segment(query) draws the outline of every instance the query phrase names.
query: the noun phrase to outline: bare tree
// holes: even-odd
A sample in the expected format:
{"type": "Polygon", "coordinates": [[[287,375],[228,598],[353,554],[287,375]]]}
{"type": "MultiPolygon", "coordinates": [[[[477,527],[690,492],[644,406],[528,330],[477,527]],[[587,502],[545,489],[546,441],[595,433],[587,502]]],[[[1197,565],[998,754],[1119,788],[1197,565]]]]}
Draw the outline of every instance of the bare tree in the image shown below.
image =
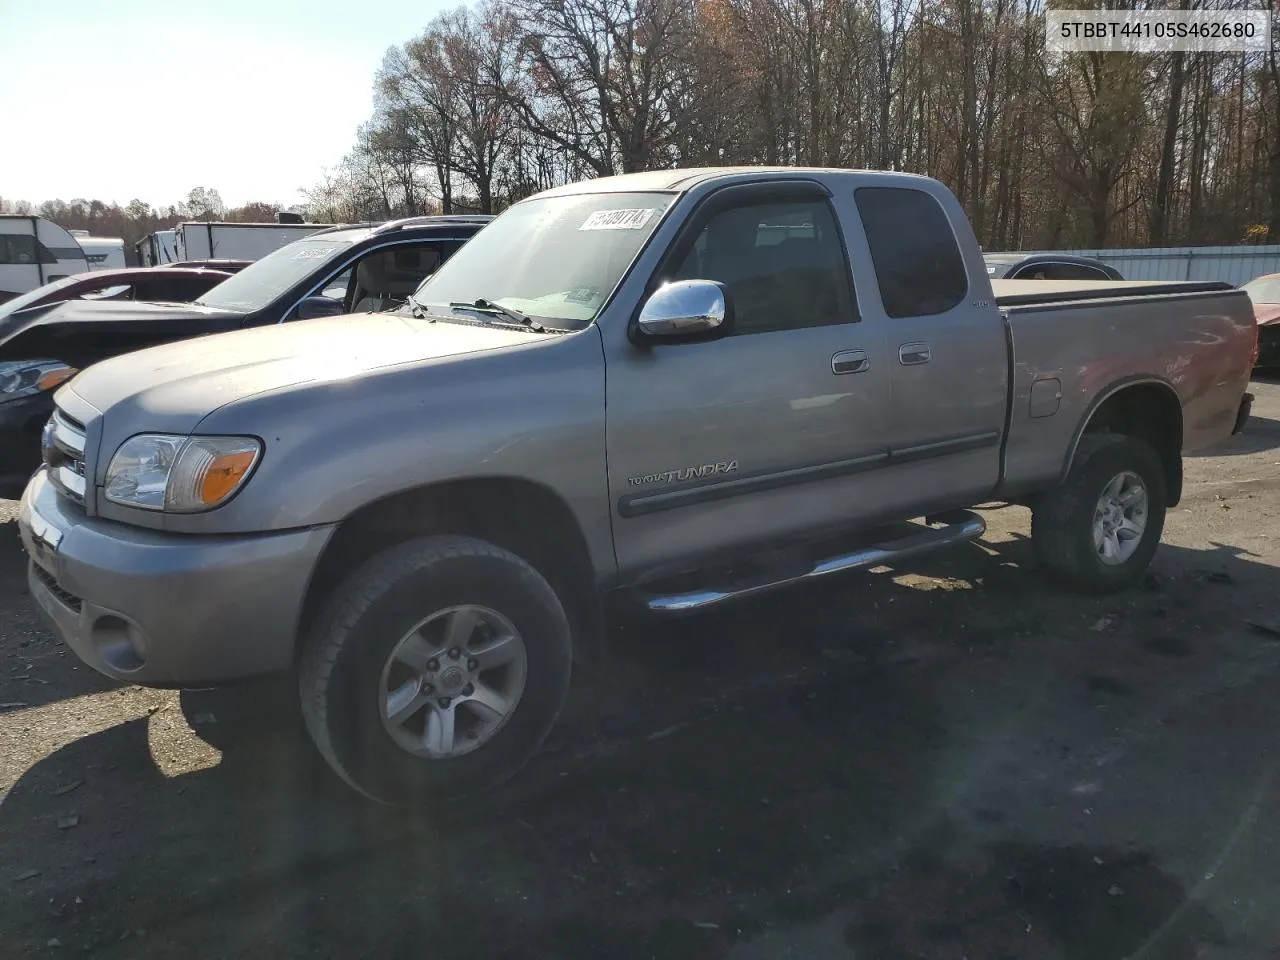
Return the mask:
{"type": "MultiPolygon", "coordinates": [[[[488,0],[435,18],[420,37],[390,51],[377,78],[375,112],[340,171],[314,192],[319,198],[341,193],[345,207],[382,212],[417,209],[431,192],[445,208],[491,210],[565,180],[675,165],[741,163],[852,165],[915,171],[944,179],[965,203],[984,246],[1035,246],[1163,243],[1174,237],[1201,244],[1280,235],[1280,53],[1208,54],[1045,54],[1043,0],[488,0]]],[[[1243,7],[1246,0],[1213,0],[1218,6],[1243,7]]]]}

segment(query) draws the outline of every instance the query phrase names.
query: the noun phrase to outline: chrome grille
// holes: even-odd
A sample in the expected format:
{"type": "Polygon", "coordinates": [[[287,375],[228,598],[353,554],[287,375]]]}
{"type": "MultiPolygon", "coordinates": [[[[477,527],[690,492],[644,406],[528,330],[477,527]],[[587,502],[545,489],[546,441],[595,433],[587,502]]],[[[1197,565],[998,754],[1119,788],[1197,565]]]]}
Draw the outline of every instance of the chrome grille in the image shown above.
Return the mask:
{"type": "Polygon", "coordinates": [[[42,437],[42,454],[44,462],[49,468],[50,479],[61,492],[77,503],[83,503],[87,486],[85,460],[86,433],[83,424],[67,415],[60,409],[56,409],[44,430],[42,437]]]}

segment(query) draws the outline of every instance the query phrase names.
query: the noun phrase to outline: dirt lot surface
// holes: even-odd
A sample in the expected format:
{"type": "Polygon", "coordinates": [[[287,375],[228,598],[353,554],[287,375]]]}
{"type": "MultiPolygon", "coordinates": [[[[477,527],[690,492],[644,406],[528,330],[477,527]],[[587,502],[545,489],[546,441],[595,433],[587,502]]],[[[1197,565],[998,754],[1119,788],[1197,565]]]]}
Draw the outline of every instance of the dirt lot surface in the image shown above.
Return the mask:
{"type": "Polygon", "coordinates": [[[619,657],[611,669],[578,674],[570,707],[544,752],[511,789],[469,809],[411,817],[361,802],[322,767],[300,727],[288,682],[184,693],[118,687],[82,666],[42,626],[26,590],[12,502],[0,501],[0,956],[138,957],[715,958],[1047,958],[1280,958],[1280,439],[1280,382],[1255,383],[1255,419],[1246,433],[1187,465],[1188,485],[1144,586],[1108,600],[1082,599],[1047,586],[1032,569],[1026,510],[991,508],[983,544],[675,623],[630,618],[614,628],[619,657]]]}

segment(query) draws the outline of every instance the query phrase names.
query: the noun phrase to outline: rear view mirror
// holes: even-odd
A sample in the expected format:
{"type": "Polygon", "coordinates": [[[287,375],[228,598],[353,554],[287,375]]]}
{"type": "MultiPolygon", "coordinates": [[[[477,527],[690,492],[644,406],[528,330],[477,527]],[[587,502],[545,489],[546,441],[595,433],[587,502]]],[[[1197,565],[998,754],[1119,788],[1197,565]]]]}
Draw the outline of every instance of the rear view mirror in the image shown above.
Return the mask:
{"type": "Polygon", "coordinates": [[[345,313],[342,302],[323,297],[308,297],[299,303],[296,310],[296,317],[300,320],[339,316],[345,313]]]}
{"type": "Polygon", "coordinates": [[[667,283],[654,292],[643,305],[638,320],[638,328],[645,336],[662,338],[683,337],[723,332],[728,310],[728,300],[724,286],[714,281],[694,279],[667,283]]]}

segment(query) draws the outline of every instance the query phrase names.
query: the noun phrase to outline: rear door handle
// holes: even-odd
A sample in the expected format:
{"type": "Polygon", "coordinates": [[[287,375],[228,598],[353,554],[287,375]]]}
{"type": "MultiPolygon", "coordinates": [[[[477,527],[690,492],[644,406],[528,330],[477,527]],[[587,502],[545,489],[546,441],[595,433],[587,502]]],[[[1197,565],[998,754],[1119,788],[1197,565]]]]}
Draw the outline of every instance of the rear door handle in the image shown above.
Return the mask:
{"type": "Polygon", "coordinates": [[[869,359],[865,350],[847,350],[835,353],[831,359],[831,367],[833,374],[837,375],[859,373],[869,369],[869,359]]]}
{"type": "Polygon", "coordinates": [[[928,343],[922,342],[910,342],[901,345],[899,349],[899,356],[901,365],[916,365],[931,362],[931,349],[928,343]]]}

